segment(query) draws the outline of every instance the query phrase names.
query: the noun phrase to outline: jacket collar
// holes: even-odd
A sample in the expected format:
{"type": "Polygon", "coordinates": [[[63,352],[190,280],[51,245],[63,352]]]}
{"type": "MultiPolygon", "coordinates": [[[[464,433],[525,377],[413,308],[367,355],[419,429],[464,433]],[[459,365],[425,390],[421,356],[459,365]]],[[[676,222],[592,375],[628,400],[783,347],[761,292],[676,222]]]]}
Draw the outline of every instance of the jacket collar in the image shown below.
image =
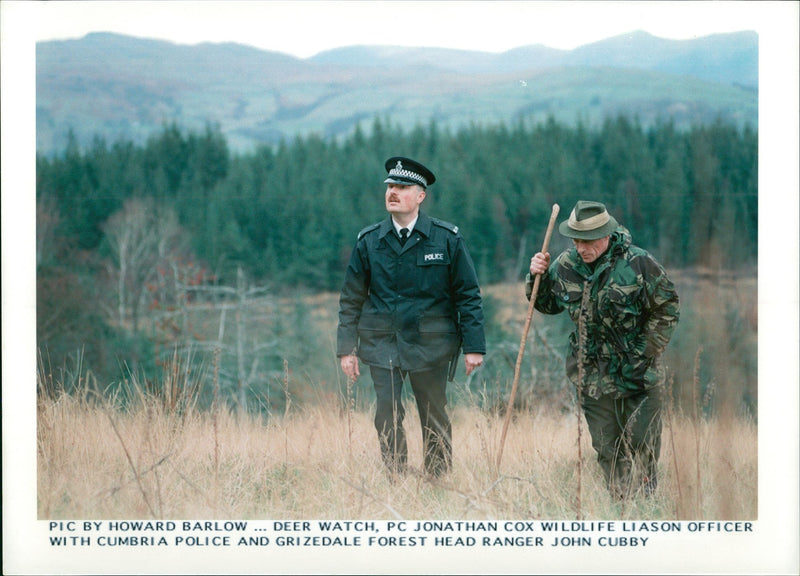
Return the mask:
{"type": "Polygon", "coordinates": [[[584,263],[574,247],[570,250],[575,263],[574,266],[579,272],[588,277],[595,277],[601,272],[607,268],[630,247],[632,240],[630,233],[625,227],[619,226],[611,235],[608,248],[598,259],[594,264],[594,266],[584,263]]]}

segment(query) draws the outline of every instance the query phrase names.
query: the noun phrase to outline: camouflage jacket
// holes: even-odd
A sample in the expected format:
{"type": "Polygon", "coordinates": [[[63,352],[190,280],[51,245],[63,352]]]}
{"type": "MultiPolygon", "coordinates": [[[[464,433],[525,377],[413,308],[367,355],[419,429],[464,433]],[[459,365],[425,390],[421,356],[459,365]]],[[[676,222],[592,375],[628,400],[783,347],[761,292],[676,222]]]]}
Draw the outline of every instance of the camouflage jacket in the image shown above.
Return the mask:
{"type": "MultiPolygon", "coordinates": [[[[629,231],[620,225],[611,236],[608,250],[596,261],[594,269],[582,261],[574,247],[557,256],[541,279],[535,305],[536,310],[546,314],[556,314],[566,310],[576,325],[575,331],[570,334],[566,366],[567,375],[574,384],[579,385],[579,324],[584,286],[589,291],[587,308],[584,312],[585,339],[582,392],[594,398],[607,394],[623,397],[664,383],[665,371],[660,358],[670,339],[678,321],[680,312],[679,298],[663,267],[647,251],[632,245],[629,231]]],[[[526,292],[530,300],[533,282],[528,274],[526,292]]]]}

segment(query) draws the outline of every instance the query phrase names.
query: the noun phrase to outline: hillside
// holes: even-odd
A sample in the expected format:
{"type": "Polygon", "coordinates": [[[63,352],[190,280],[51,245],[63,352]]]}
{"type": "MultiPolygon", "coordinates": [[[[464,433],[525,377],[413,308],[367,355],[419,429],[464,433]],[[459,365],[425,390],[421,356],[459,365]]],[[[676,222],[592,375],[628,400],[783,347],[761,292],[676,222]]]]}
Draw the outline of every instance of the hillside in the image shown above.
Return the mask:
{"type": "Polygon", "coordinates": [[[234,151],[314,133],[327,137],[347,135],[359,124],[366,130],[376,117],[411,126],[431,122],[454,129],[470,123],[540,121],[551,115],[564,122],[598,122],[608,115],[632,114],[645,125],[671,117],[678,126],[711,122],[718,118],[743,125],[757,126],[758,37],[750,32],[713,36],[687,41],[664,40],[639,32],[564,51],[533,44],[498,54],[470,51],[382,46],[356,46],[324,52],[306,60],[232,43],[188,45],[97,32],[80,39],[37,43],[37,149],[47,155],[64,149],[70,129],[84,146],[100,135],[110,142],[122,138],[141,142],[167,122],[195,131],[209,123],[218,124],[234,151]]]}
{"type": "Polygon", "coordinates": [[[429,66],[465,74],[510,73],[521,73],[536,69],[549,69],[569,67],[606,67],[639,69],[693,77],[699,79],[752,88],[758,88],[758,38],[755,32],[743,32],[715,35],[688,41],[677,41],[658,38],[640,30],[631,33],[586,45],[570,51],[556,49],[541,45],[522,46],[499,54],[437,48],[405,48],[393,46],[354,46],[325,51],[310,59],[315,63],[346,66],[397,69],[409,66],[429,66]]]}

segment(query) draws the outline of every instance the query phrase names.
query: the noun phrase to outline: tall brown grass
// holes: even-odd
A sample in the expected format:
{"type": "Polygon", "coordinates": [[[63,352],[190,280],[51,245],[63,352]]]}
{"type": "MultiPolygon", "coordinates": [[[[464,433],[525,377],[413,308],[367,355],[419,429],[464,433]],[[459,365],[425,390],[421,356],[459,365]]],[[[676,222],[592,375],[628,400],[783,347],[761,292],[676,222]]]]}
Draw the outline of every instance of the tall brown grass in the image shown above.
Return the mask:
{"type": "MultiPolygon", "coordinates": [[[[56,372],[40,358],[38,390],[38,512],[40,518],[290,518],[383,519],[402,518],[670,519],[757,519],[757,426],[741,402],[757,400],[757,383],[748,359],[757,339],[756,320],[749,315],[756,302],[755,278],[715,282],[677,275],[685,314],[671,349],[671,372],[656,495],[647,499],[638,494],[620,504],[609,497],[574,394],[543,368],[525,376],[531,382],[524,402],[514,408],[500,469],[497,464],[505,412],[502,405],[481,401],[502,394],[501,380],[484,382],[483,390],[459,386],[460,398],[453,410],[454,470],[441,480],[428,480],[418,471],[422,460],[418,416],[411,405],[405,420],[412,472],[394,483],[382,466],[371,412],[368,376],[335,392],[330,382],[331,366],[325,367],[328,383],[315,385],[313,376],[297,383],[286,361],[275,377],[279,409],[255,416],[225,401],[220,385],[220,351],[216,349],[210,377],[191,360],[175,354],[164,362],[162,377],[155,383],[133,374],[111,393],[79,362],[56,372]],[[199,402],[200,383],[212,378],[212,401],[199,402]]],[[[519,284],[488,287],[496,302],[496,322],[516,332],[521,298],[519,284]]],[[[308,303],[320,315],[315,326],[322,334],[335,333],[335,294],[308,303]]],[[[549,355],[557,356],[556,340],[567,332],[554,330],[552,346],[541,331],[534,335],[549,355]]],[[[548,317],[539,317],[537,326],[542,329],[548,317]]]]}
{"type": "Polygon", "coordinates": [[[92,394],[41,394],[38,402],[38,512],[41,519],[83,518],[90,519],[156,518],[285,519],[297,518],[364,519],[421,518],[432,519],[496,519],[500,518],[585,519],[755,519],[757,515],[757,436],[755,423],[727,414],[705,420],[670,411],[666,416],[658,493],[649,499],[639,495],[620,505],[609,496],[585,434],[576,448],[576,412],[530,411],[516,413],[508,433],[503,464],[498,473],[495,463],[503,417],[471,407],[458,407],[452,411],[455,454],[453,472],[438,480],[427,479],[418,471],[422,458],[416,409],[407,410],[410,474],[393,482],[383,468],[370,412],[342,410],[339,402],[296,408],[270,420],[217,407],[204,412],[188,403],[178,412],[156,395],[143,392],[125,407],[92,394]],[[579,478],[575,476],[580,452],[586,460],[579,478]]]}

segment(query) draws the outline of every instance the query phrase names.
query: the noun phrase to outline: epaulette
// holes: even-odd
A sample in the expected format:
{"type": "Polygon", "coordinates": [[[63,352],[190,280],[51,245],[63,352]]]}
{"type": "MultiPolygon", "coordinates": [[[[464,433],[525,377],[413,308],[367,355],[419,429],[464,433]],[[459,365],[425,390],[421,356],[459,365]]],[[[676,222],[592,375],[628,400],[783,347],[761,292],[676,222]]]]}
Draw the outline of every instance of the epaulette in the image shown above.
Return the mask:
{"type": "Polygon", "coordinates": [[[432,223],[440,227],[444,228],[448,230],[454,234],[457,234],[459,230],[458,226],[448,222],[435,218],[431,218],[432,223]]]}
{"type": "Polygon", "coordinates": [[[381,224],[381,222],[379,222],[368,226],[360,231],[358,235],[358,239],[361,239],[362,236],[378,228],[381,224]]]}

